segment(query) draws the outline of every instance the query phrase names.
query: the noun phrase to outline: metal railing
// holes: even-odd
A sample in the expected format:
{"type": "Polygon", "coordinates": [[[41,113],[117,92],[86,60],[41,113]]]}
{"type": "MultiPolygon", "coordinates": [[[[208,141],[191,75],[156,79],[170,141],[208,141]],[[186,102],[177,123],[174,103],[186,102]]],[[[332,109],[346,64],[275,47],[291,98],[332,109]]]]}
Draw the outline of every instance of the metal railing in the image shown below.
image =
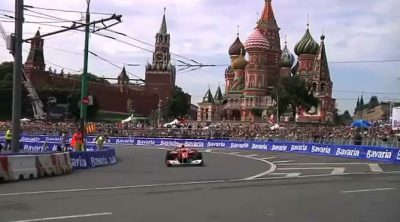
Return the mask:
{"type": "MultiPolygon", "coordinates": [[[[336,135],[314,137],[308,133],[293,133],[274,131],[268,131],[264,130],[256,131],[245,131],[235,130],[231,131],[227,130],[221,130],[183,129],[154,129],[150,128],[138,129],[125,129],[107,128],[105,129],[100,129],[97,134],[112,136],[131,137],[163,138],[201,139],[231,140],[250,141],[263,141],[286,142],[299,142],[323,144],[349,145],[353,145],[354,141],[351,135],[344,135],[340,134],[336,135]]],[[[395,148],[400,148],[400,137],[395,135],[389,136],[377,136],[364,135],[362,141],[362,145],[395,148]]],[[[35,130],[24,130],[22,134],[33,135],[40,135],[59,136],[61,132],[55,131],[42,132],[35,130]]],[[[0,131],[0,135],[4,135],[4,131],[0,131]]],[[[69,132],[71,135],[73,132],[69,132]]]]}

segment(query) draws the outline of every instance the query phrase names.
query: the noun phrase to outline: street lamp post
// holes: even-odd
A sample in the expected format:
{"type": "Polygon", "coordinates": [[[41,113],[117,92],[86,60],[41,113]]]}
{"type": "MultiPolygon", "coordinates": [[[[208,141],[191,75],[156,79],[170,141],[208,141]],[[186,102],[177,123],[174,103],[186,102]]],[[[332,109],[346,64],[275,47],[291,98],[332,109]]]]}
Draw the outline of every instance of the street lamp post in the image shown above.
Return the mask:
{"type": "Polygon", "coordinates": [[[160,94],[158,94],[158,113],[157,124],[157,128],[161,127],[160,126],[161,111],[161,103],[160,94]]]}
{"type": "Polygon", "coordinates": [[[276,92],[276,112],[277,120],[277,124],[279,124],[279,95],[277,91],[276,92]]]}

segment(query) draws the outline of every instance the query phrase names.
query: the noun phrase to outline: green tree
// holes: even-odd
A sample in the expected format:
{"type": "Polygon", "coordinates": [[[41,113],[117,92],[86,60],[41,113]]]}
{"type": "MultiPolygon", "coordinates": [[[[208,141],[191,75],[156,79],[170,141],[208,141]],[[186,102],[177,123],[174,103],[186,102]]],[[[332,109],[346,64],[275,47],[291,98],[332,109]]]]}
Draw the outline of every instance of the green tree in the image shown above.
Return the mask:
{"type": "Polygon", "coordinates": [[[307,85],[300,77],[296,76],[289,76],[291,77],[286,77],[282,79],[277,87],[272,94],[273,98],[278,101],[278,108],[280,117],[284,113],[290,110],[292,113],[293,121],[295,118],[297,109],[301,107],[307,111],[309,111],[312,107],[316,107],[320,101],[314,97],[310,86],[307,85]]]}
{"type": "Polygon", "coordinates": [[[164,112],[164,116],[167,118],[181,118],[188,114],[189,112],[190,107],[190,103],[188,100],[187,94],[179,87],[175,85],[175,90],[173,96],[169,100],[166,107],[164,112]]]}

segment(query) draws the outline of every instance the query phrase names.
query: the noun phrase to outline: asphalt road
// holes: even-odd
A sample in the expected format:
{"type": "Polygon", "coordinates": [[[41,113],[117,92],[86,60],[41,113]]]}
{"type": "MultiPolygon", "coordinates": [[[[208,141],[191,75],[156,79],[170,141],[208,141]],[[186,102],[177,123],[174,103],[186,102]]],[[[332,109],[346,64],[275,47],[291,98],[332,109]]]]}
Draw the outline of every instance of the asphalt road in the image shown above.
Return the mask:
{"type": "Polygon", "coordinates": [[[256,221],[328,221],[339,221],[364,222],[375,221],[396,222],[400,220],[400,176],[397,172],[400,166],[378,164],[383,173],[372,172],[376,167],[371,168],[368,162],[351,161],[342,159],[279,153],[243,152],[228,150],[221,154],[208,149],[204,154],[206,167],[168,168],[163,165],[164,150],[134,148],[118,148],[120,163],[114,166],[75,172],[71,175],[16,183],[0,184],[0,221],[100,221],[227,221],[231,222],[256,221]],[[301,173],[295,178],[285,176],[286,171],[301,173]],[[332,174],[335,168],[345,168],[342,175],[332,174]],[[278,170],[284,168],[297,168],[293,170],[278,170]],[[262,175],[251,180],[242,179],[262,175]],[[274,170],[265,176],[261,173],[274,170]],[[321,169],[304,169],[302,168],[323,168],[321,169]],[[279,176],[270,174],[283,173],[279,176]],[[297,165],[281,165],[283,164],[301,164],[297,165]]]}

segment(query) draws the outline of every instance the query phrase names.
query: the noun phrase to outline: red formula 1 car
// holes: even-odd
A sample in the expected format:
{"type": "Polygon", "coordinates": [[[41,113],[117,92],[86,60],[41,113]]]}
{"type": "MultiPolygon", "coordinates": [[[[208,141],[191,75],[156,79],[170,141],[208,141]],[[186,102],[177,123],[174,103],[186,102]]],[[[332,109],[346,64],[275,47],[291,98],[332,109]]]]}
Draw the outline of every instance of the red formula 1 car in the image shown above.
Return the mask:
{"type": "Polygon", "coordinates": [[[182,147],[180,148],[176,148],[175,150],[171,151],[167,151],[166,156],[166,164],[168,167],[173,166],[189,166],[187,165],[196,166],[203,166],[204,162],[203,161],[202,153],[197,150],[182,147]]]}

